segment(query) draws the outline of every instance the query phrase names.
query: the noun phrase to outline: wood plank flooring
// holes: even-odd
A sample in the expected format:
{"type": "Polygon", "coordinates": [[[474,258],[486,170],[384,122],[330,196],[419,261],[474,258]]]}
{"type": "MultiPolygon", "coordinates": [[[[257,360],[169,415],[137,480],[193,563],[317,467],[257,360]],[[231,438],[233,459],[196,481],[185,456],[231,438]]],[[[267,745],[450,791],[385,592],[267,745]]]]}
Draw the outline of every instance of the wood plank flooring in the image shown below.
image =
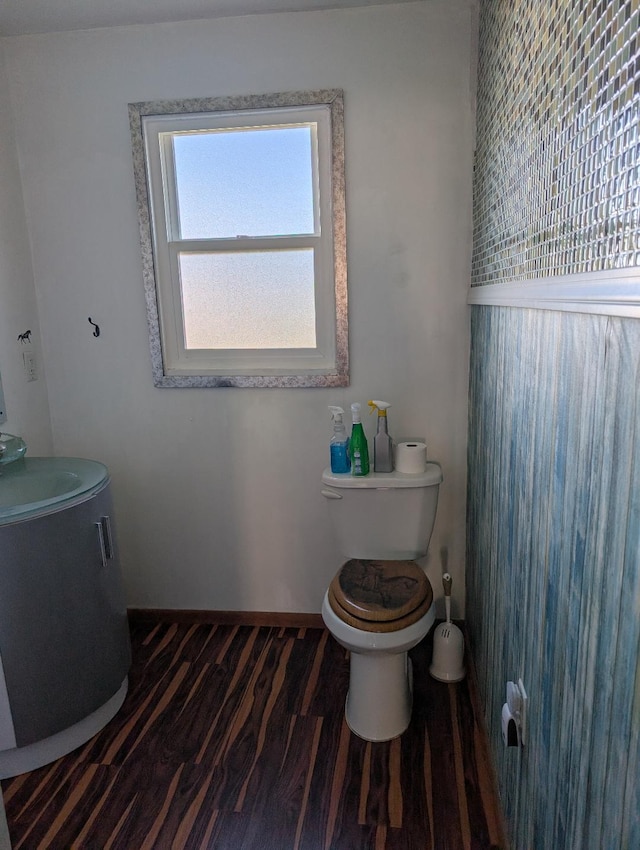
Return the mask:
{"type": "Polygon", "coordinates": [[[494,850],[505,847],[483,737],[468,680],[453,686],[436,682],[427,674],[432,648],[429,637],[411,653],[416,679],[412,722],[404,736],[387,743],[370,744],[352,735],[342,717],[348,684],[348,657],[325,630],[133,621],[132,628],[133,663],[129,693],[119,714],[83,747],[52,764],[2,783],[13,849],[94,850],[340,850],[494,850]]]}

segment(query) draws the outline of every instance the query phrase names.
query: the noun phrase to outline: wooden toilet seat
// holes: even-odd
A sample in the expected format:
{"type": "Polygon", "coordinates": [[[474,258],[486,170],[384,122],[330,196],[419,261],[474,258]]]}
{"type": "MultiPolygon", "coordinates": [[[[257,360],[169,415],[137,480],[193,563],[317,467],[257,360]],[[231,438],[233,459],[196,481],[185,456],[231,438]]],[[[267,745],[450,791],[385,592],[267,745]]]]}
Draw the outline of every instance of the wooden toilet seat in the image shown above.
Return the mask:
{"type": "Polygon", "coordinates": [[[333,579],[328,590],[329,603],[335,614],[347,624],[364,631],[375,632],[389,632],[398,631],[413,624],[427,612],[433,602],[433,592],[429,581],[424,572],[414,561],[406,560],[397,561],[352,559],[345,563],[333,579]]]}

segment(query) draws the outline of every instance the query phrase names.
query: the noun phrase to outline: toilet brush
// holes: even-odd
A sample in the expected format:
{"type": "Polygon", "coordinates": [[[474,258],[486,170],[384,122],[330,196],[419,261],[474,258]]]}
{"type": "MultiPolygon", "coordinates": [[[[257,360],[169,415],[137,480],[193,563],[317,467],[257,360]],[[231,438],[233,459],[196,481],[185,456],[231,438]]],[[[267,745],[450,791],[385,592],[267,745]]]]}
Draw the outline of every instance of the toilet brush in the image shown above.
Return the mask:
{"type": "Polygon", "coordinates": [[[430,673],[433,678],[445,682],[457,682],[464,678],[466,672],[464,666],[464,638],[460,629],[451,622],[451,593],[452,579],[450,573],[446,572],[443,575],[443,583],[445,599],[446,622],[442,623],[436,628],[434,636],[432,663],[430,667],[430,673]]]}

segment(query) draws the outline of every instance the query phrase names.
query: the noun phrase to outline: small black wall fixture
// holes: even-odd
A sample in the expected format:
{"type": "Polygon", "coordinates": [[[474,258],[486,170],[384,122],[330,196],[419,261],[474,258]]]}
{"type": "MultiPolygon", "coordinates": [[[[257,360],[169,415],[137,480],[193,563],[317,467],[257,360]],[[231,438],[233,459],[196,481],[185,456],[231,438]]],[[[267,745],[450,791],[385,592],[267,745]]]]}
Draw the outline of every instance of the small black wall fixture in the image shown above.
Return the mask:
{"type": "Polygon", "coordinates": [[[95,337],[99,337],[100,335],[100,329],[98,325],[94,322],[92,321],[91,317],[87,317],[90,324],[94,326],[93,336],[95,337]]]}
{"type": "Polygon", "coordinates": [[[31,340],[31,331],[30,329],[26,331],[25,332],[18,335],[17,340],[23,343],[29,343],[31,340]]]}

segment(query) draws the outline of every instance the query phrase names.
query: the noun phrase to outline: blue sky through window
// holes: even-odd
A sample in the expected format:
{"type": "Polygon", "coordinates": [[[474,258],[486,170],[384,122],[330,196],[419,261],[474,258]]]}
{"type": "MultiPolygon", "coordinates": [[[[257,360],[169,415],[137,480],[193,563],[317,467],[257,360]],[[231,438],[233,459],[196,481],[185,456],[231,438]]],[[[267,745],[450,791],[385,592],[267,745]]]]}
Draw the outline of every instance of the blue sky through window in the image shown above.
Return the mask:
{"type": "MultiPolygon", "coordinates": [[[[314,233],[314,149],[311,125],[303,125],[211,130],[172,134],[178,215],[181,239],[226,239],[306,235],[314,233]]],[[[238,242],[238,251],[180,252],[179,259],[184,336],[186,349],[265,349],[314,348],[316,344],[313,252],[311,248],[259,251],[238,242]]]]}
{"type": "Polygon", "coordinates": [[[181,235],[182,239],[223,238],[310,234],[314,232],[314,212],[311,126],[302,126],[209,131],[173,135],[174,156],[181,235]]]}

